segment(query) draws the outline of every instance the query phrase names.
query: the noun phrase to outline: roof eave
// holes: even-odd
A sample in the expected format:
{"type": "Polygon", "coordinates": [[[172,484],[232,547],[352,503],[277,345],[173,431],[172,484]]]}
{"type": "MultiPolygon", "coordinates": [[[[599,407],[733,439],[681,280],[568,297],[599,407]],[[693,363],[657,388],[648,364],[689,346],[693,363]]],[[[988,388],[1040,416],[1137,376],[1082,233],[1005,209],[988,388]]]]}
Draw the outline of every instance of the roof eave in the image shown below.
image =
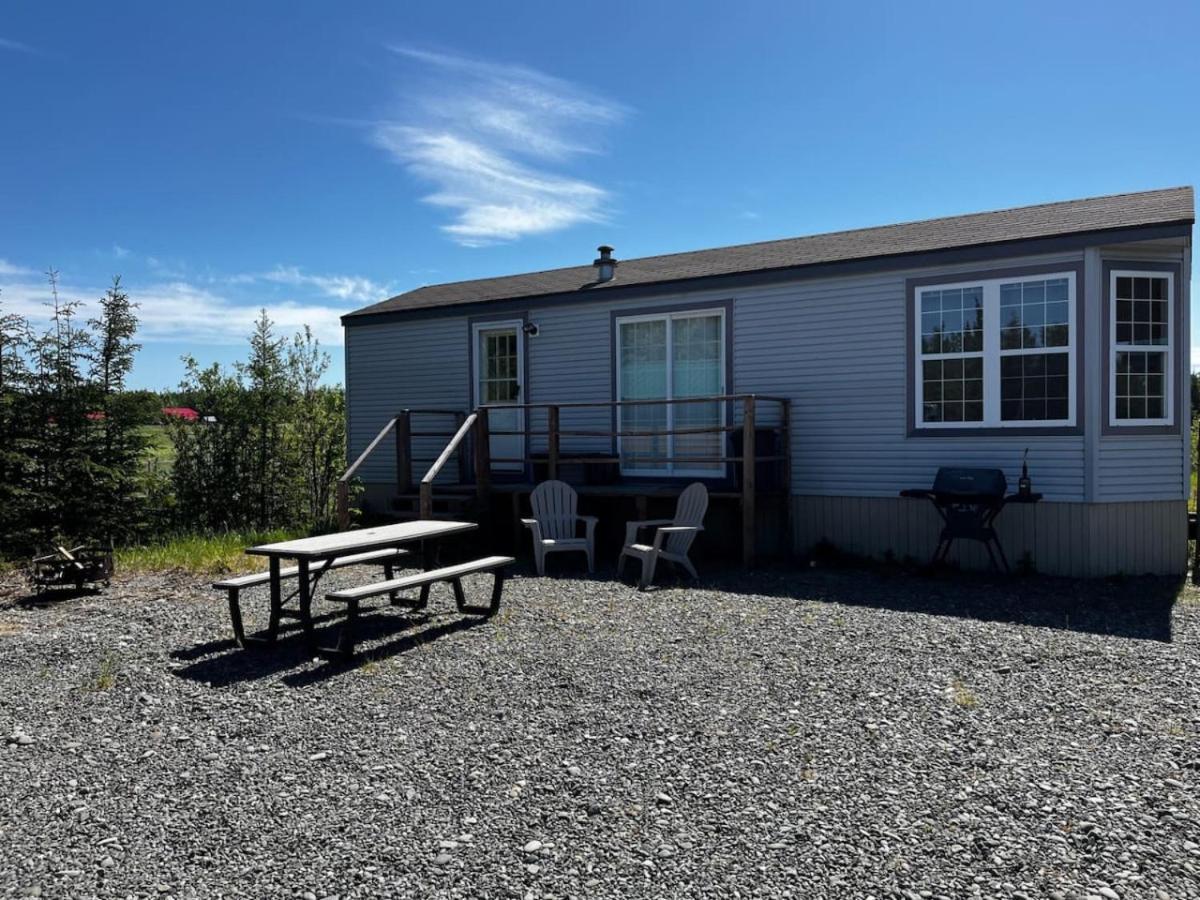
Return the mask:
{"type": "MultiPolygon", "coordinates": [[[[1013,248],[1022,247],[1021,255],[1075,249],[1100,243],[1118,243],[1189,236],[1195,220],[1194,216],[1157,223],[1075,231],[1032,238],[1021,238],[932,249],[759,269],[631,284],[606,283],[604,295],[612,293],[619,297],[674,291],[696,285],[717,288],[725,284],[752,284],[810,278],[984,259],[1016,254],[1013,248]]],[[[595,292],[576,290],[390,309],[376,309],[376,304],[343,315],[340,320],[344,328],[401,319],[432,318],[458,315],[475,308],[500,304],[525,305],[532,303],[549,304],[566,299],[581,299],[595,292]]]]}

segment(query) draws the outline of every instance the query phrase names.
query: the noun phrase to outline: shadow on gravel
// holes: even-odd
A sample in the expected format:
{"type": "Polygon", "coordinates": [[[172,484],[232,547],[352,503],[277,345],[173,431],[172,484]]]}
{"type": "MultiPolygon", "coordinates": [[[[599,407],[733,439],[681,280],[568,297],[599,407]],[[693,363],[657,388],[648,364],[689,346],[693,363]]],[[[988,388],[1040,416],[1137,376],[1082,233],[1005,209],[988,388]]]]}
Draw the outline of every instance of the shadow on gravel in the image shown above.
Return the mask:
{"type": "MultiPolygon", "coordinates": [[[[365,610],[355,629],[358,651],[352,660],[321,660],[321,665],[311,669],[303,668],[315,659],[298,624],[285,622],[275,643],[255,645],[243,650],[231,639],[212,641],[172,651],[172,659],[195,661],[174,671],[176,676],[218,687],[270,678],[288,672],[281,680],[292,687],[307,686],[371,663],[398,655],[436,639],[486,623],[486,619],[470,617],[435,623],[428,615],[402,615],[382,608],[378,611],[365,610]],[[381,646],[375,642],[390,639],[381,646]]],[[[334,646],[340,631],[342,616],[331,614],[314,619],[318,624],[314,634],[319,647],[334,646]]]]}
{"type": "Polygon", "coordinates": [[[41,592],[31,592],[17,597],[12,600],[13,605],[25,608],[47,608],[62,603],[83,598],[97,597],[103,593],[103,587],[86,587],[80,588],[66,587],[49,589],[41,592]]]}
{"type": "Polygon", "coordinates": [[[1109,579],[1075,579],[1044,576],[1004,576],[942,571],[934,575],[912,573],[900,567],[883,567],[802,569],[779,564],[750,574],[729,571],[705,585],[718,590],[800,600],[806,599],[891,610],[1067,630],[1093,634],[1167,642],[1172,641],[1172,610],[1185,581],[1181,578],[1142,577],[1109,579]]]}
{"type": "MultiPolygon", "coordinates": [[[[380,615],[360,620],[360,626],[356,631],[360,645],[355,657],[349,660],[325,659],[322,665],[314,669],[298,671],[283,677],[282,681],[292,687],[304,687],[361,667],[368,664],[374,664],[410,651],[425,644],[441,638],[487,624],[487,619],[471,616],[430,624],[426,628],[411,631],[385,644],[368,647],[362,647],[362,642],[375,640],[389,633],[395,634],[395,628],[377,628],[374,634],[368,623],[372,619],[379,625],[386,625],[388,621],[395,622],[396,616],[380,615]]],[[[418,619],[416,624],[427,623],[427,619],[418,619]]]]}

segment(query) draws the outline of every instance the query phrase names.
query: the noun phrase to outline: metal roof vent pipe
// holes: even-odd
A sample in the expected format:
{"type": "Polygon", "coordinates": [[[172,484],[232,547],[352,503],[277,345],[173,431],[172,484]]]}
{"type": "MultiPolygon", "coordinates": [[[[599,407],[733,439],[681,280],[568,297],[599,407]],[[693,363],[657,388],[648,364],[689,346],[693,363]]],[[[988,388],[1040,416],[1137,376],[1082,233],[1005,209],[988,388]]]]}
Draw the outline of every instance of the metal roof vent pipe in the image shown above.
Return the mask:
{"type": "Polygon", "coordinates": [[[602,283],[610,281],[613,279],[618,261],[612,257],[613,247],[606,245],[602,245],[597,248],[601,256],[592,262],[597,271],[596,283],[602,283]]]}

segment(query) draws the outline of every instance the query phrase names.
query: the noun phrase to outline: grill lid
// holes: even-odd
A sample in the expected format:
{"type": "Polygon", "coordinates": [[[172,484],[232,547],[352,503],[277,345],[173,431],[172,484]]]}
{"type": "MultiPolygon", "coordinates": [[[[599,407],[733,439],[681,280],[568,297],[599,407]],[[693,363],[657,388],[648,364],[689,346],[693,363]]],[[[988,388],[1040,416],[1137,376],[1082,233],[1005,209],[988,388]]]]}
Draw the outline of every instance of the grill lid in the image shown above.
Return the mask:
{"type": "Polygon", "coordinates": [[[937,472],[932,489],[934,493],[947,495],[1003,497],[1007,490],[1007,483],[1003,470],[995,468],[940,467],[937,472]]]}

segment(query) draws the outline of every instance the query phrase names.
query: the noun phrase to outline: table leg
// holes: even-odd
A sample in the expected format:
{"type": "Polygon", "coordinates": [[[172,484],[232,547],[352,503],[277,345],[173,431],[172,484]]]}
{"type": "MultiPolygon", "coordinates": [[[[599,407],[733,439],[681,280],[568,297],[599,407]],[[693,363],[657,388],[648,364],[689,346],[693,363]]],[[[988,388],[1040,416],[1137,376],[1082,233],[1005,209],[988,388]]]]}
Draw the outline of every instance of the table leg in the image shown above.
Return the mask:
{"type": "Polygon", "coordinates": [[[311,612],[312,585],[309,580],[309,564],[307,559],[299,558],[298,563],[299,612],[306,640],[310,647],[315,647],[313,634],[314,630],[311,612]]]}
{"type": "Polygon", "coordinates": [[[280,561],[278,557],[272,555],[269,559],[270,591],[270,609],[267,633],[267,640],[274,641],[277,637],[282,611],[282,588],[280,574],[280,561]]]}

